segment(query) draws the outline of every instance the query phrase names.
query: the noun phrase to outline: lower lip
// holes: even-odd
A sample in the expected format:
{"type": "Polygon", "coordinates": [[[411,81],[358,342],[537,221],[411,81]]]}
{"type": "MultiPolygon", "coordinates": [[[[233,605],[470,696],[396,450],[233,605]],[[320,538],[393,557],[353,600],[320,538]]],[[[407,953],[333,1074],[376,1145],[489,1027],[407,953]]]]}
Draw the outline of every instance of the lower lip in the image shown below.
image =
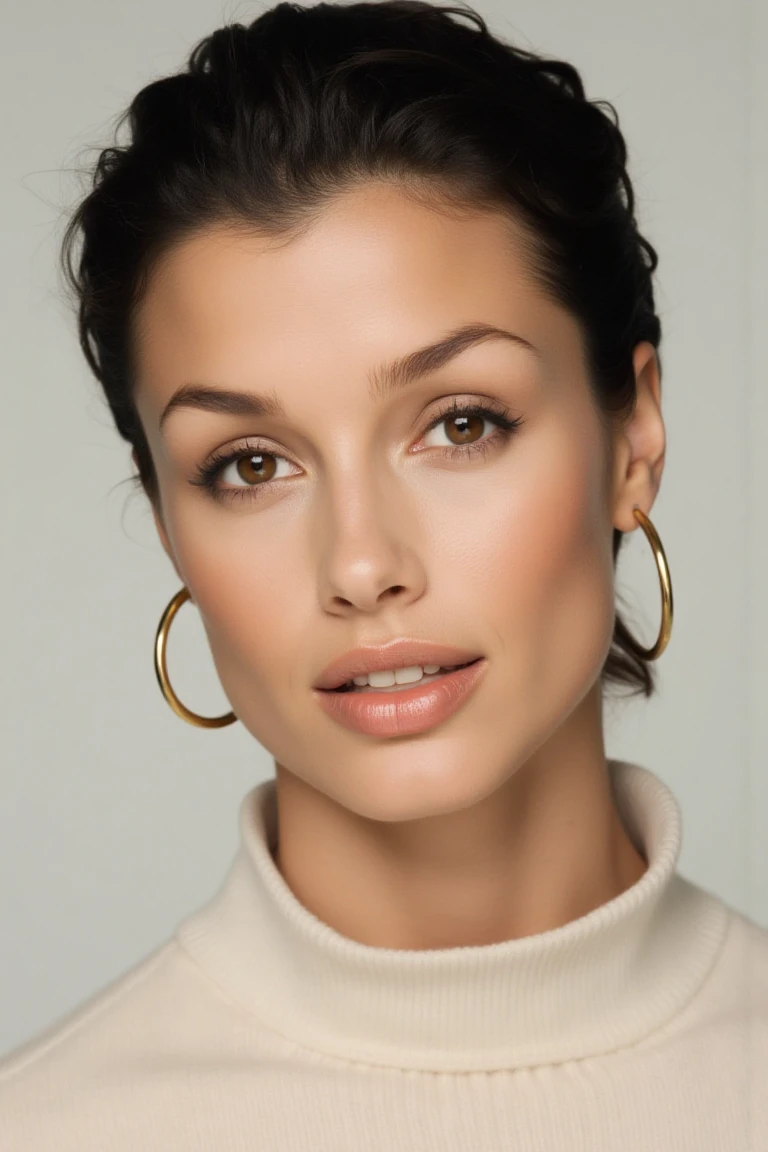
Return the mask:
{"type": "Polygon", "coordinates": [[[376,691],[342,692],[314,690],[320,704],[331,717],[347,729],[372,736],[389,737],[407,736],[421,733],[441,723],[458,711],[480,682],[487,666],[487,660],[483,658],[470,665],[444,674],[436,679],[412,688],[389,692],[376,691]]]}

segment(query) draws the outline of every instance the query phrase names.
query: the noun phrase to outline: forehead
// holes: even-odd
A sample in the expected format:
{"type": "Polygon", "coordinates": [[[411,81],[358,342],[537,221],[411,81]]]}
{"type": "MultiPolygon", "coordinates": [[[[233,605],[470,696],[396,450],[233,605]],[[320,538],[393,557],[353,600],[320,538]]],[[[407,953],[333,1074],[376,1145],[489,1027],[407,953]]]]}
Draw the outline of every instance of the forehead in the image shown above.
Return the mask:
{"type": "Polygon", "coordinates": [[[173,247],[156,265],[135,320],[138,378],[167,393],[184,378],[209,371],[219,377],[241,375],[243,359],[272,379],[338,364],[340,355],[356,371],[390,354],[406,351],[451,326],[472,320],[514,327],[533,343],[551,333],[559,311],[532,279],[530,245],[522,228],[501,211],[443,211],[419,202],[392,185],[372,183],[341,194],[323,208],[293,238],[276,240],[242,228],[218,226],[205,229],[173,247]]]}

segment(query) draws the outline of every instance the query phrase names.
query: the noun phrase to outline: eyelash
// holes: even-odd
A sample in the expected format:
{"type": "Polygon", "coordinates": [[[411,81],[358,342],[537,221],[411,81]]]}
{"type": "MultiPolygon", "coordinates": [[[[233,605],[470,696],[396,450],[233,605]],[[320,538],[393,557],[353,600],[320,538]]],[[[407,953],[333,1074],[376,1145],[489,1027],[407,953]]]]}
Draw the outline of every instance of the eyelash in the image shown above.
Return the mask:
{"type": "MultiPolygon", "coordinates": [[[[442,449],[452,458],[466,458],[478,452],[484,455],[491,449],[506,443],[524,421],[521,417],[509,418],[509,409],[502,405],[495,407],[485,402],[463,405],[454,399],[424,430],[425,435],[449,417],[464,416],[479,416],[496,425],[496,431],[489,437],[474,444],[456,445],[442,449]]],[[[197,466],[195,477],[190,482],[205,489],[216,499],[222,501],[229,499],[256,499],[276,481],[268,481],[263,484],[224,489],[218,484],[218,477],[231,463],[251,455],[268,455],[285,459],[280,453],[262,452],[259,447],[247,447],[237,450],[216,452],[206,464],[197,466]]]]}

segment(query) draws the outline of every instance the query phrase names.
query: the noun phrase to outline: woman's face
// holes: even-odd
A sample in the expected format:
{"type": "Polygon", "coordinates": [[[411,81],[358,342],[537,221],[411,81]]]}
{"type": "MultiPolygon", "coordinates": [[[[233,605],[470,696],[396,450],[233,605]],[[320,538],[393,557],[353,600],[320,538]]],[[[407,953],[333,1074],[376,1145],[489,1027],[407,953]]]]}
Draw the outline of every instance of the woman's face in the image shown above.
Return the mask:
{"type": "Polygon", "coordinates": [[[162,541],[201,615],[221,683],[238,718],[284,769],[352,811],[381,820],[405,819],[460,807],[491,793],[599,693],[599,675],[609,650],[614,620],[613,525],[630,530],[638,490],[625,487],[629,444],[617,439],[614,463],[589,389],[579,328],[570,315],[546,298],[528,276],[522,239],[505,216],[491,212],[452,218],[414,202],[390,185],[369,184],[340,196],[302,236],[279,246],[259,236],[213,229],[176,247],[157,268],[138,316],[137,404],[157,471],[161,503],[154,513],[162,541]],[[353,648],[408,636],[482,653],[488,663],[478,688],[451,718],[413,737],[377,738],[344,728],[319,707],[313,684],[330,660],[353,648]],[[494,325],[521,338],[476,341],[443,365],[391,390],[370,386],[385,379],[383,366],[468,324],[494,325]],[[159,422],[173,394],[186,383],[279,399],[285,414],[247,415],[178,404],[159,422]],[[522,422],[505,437],[490,419],[472,418],[466,440],[487,450],[459,450],[461,427],[447,409],[479,402],[522,422]],[[214,479],[214,491],[193,483],[201,467],[232,452],[241,454],[214,479]]]}

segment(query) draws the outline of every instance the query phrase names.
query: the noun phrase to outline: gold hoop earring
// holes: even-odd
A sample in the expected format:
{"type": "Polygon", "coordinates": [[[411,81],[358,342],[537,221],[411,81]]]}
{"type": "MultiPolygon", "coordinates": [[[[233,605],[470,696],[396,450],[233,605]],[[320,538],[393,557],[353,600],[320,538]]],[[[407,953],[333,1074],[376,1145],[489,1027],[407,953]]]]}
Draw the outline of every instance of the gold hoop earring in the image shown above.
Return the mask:
{"type": "MultiPolygon", "coordinates": [[[[167,673],[166,656],[167,639],[171,624],[180,607],[190,598],[190,591],[184,585],[170,601],[163,613],[157,630],[154,651],[155,671],[160,688],[168,704],[178,716],[194,726],[209,728],[218,728],[234,723],[238,719],[232,711],[217,717],[205,717],[190,710],[179,700],[171,686],[167,673]]],[[[674,612],[672,584],[665,552],[658,533],[650,520],[636,505],[633,511],[636,519],[642,528],[652,547],[660,580],[662,597],[662,619],[658,638],[650,649],[637,644],[639,652],[645,659],[652,660],[659,658],[667,646],[671,635],[674,612]]]]}
{"type": "Polygon", "coordinates": [[[635,506],[633,510],[636,519],[644,531],[651,545],[656,563],[661,584],[662,602],[662,620],[658,637],[652,648],[644,648],[638,644],[638,650],[645,659],[654,660],[660,656],[667,646],[671,634],[673,619],[673,597],[671,579],[664,549],[658,534],[652,523],[639,507],[635,506]]]}
{"type": "Polygon", "coordinates": [[[209,728],[219,728],[233,723],[237,718],[233,712],[216,717],[204,717],[188,709],[178,698],[172,688],[168,676],[166,662],[166,649],[168,633],[172,622],[179,609],[192,595],[184,585],[179,592],[171,599],[162,616],[157,630],[154,651],[155,670],[160,688],[168,704],[178,716],[195,726],[209,728]]]}

